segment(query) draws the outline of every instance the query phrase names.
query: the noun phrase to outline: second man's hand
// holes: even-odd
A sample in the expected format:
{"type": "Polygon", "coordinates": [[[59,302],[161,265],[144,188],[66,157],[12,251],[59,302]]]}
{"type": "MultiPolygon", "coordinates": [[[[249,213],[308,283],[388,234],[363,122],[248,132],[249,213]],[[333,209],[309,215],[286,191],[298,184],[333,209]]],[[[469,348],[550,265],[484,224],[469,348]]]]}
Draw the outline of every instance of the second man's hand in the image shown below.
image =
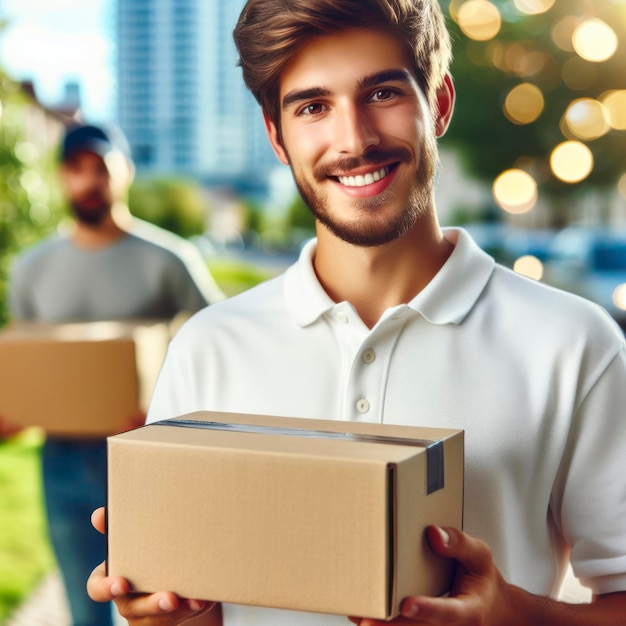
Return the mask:
{"type": "MultiPolygon", "coordinates": [[[[120,615],[128,621],[129,626],[174,626],[203,615],[207,617],[206,626],[221,626],[221,607],[218,603],[189,599],[182,599],[172,592],[164,591],[151,594],[130,593],[130,586],[127,580],[118,576],[107,576],[104,562],[94,569],[87,582],[87,591],[92,600],[99,602],[114,601],[120,615]]],[[[105,521],[104,508],[98,508],[92,515],[92,524],[99,532],[104,533],[105,521]]]]}

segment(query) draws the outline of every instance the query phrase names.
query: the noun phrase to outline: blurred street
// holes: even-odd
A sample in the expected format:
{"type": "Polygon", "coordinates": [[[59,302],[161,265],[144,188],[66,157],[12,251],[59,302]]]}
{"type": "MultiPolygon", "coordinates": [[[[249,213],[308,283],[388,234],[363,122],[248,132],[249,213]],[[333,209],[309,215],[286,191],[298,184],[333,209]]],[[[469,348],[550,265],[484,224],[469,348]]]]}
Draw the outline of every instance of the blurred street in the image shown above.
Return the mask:
{"type": "MultiPolygon", "coordinates": [[[[59,574],[55,571],[44,578],[42,582],[28,599],[14,614],[8,621],[6,626],[71,626],[70,618],[62,584],[59,574]]],[[[116,614],[116,626],[127,626],[128,622],[116,614]]]]}

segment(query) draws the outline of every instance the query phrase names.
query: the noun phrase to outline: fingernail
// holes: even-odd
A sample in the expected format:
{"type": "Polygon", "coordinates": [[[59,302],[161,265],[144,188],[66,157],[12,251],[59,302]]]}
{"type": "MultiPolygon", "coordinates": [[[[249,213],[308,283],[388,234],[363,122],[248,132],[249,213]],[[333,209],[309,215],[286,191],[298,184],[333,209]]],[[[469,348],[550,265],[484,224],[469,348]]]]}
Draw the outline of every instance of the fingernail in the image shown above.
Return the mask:
{"type": "Polygon", "coordinates": [[[188,600],[188,604],[189,608],[193,611],[198,611],[204,608],[205,606],[205,602],[198,600],[188,600]]]}
{"type": "Polygon", "coordinates": [[[160,598],[158,603],[159,605],[160,610],[164,612],[168,612],[172,611],[175,607],[173,603],[172,603],[170,599],[163,597],[161,598],[160,598]]]}
{"type": "Polygon", "coordinates": [[[450,537],[448,533],[444,530],[443,529],[438,527],[437,530],[440,535],[443,545],[447,547],[448,546],[450,541],[450,537]]]}
{"type": "Polygon", "coordinates": [[[408,618],[414,617],[418,614],[419,610],[419,608],[416,603],[410,602],[412,603],[407,603],[402,610],[402,614],[406,617],[410,617],[408,618]]]}
{"type": "Polygon", "coordinates": [[[121,584],[117,582],[111,585],[110,590],[111,594],[115,597],[118,597],[124,594],[121,584]]]}

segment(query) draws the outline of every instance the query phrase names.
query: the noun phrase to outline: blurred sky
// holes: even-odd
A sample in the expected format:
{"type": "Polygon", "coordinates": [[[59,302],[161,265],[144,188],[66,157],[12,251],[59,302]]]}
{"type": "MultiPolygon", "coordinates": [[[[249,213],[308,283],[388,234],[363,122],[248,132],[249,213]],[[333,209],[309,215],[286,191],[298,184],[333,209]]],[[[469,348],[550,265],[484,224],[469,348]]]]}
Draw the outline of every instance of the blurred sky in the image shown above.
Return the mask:
{"type": "Polygon", "coordinates": [[[91,121],[107,121],[112,117],[114,109],[114,81],[113,72],[114,50],[110,34],[113,18],[110,0],[0,0],[0,18],[8,21],[8,27],[0,39],[0,62],[5,70],[14,78],[20,80],[29,78],[34,80],[38,96],[46,104],[54,104],[63,98],[63,84],[68,80],[74,80],[80,83],[83,104],[86,118],[91,121]]]}

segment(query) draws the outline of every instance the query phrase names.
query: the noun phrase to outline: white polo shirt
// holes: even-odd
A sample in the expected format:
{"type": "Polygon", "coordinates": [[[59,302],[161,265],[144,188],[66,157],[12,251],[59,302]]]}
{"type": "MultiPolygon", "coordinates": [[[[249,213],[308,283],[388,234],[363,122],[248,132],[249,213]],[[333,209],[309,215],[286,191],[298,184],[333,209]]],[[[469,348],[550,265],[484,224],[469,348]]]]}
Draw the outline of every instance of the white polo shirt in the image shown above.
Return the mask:
{"type": "MultiPolygon", "coordinates": [[[[582,299],[522,277],[497,264],[476,245],[465,231],[446,229],[445,236],[457,245],[443,268],[411,302],[387,310],[372,330],[366,327],[348,302],[334,303],[320,286],[311,264],[316,242],[310,242],[286,274],[196,314],[180,331],[172,343],[152,400],[148,422],[199,410],[211,410],[383,423],[460,428],[466,430],[465,531],[489,543],[496,563],[507,580],[535,594],[555,594],[564,575],[569,549],[575,574],[597,594],[626,590],[626,355],[623,334],[601,308],[582,299]]],[[[228,605],[224,607],[224,626],[312,626],[349,625],[347,618],[228,605]]]]}

